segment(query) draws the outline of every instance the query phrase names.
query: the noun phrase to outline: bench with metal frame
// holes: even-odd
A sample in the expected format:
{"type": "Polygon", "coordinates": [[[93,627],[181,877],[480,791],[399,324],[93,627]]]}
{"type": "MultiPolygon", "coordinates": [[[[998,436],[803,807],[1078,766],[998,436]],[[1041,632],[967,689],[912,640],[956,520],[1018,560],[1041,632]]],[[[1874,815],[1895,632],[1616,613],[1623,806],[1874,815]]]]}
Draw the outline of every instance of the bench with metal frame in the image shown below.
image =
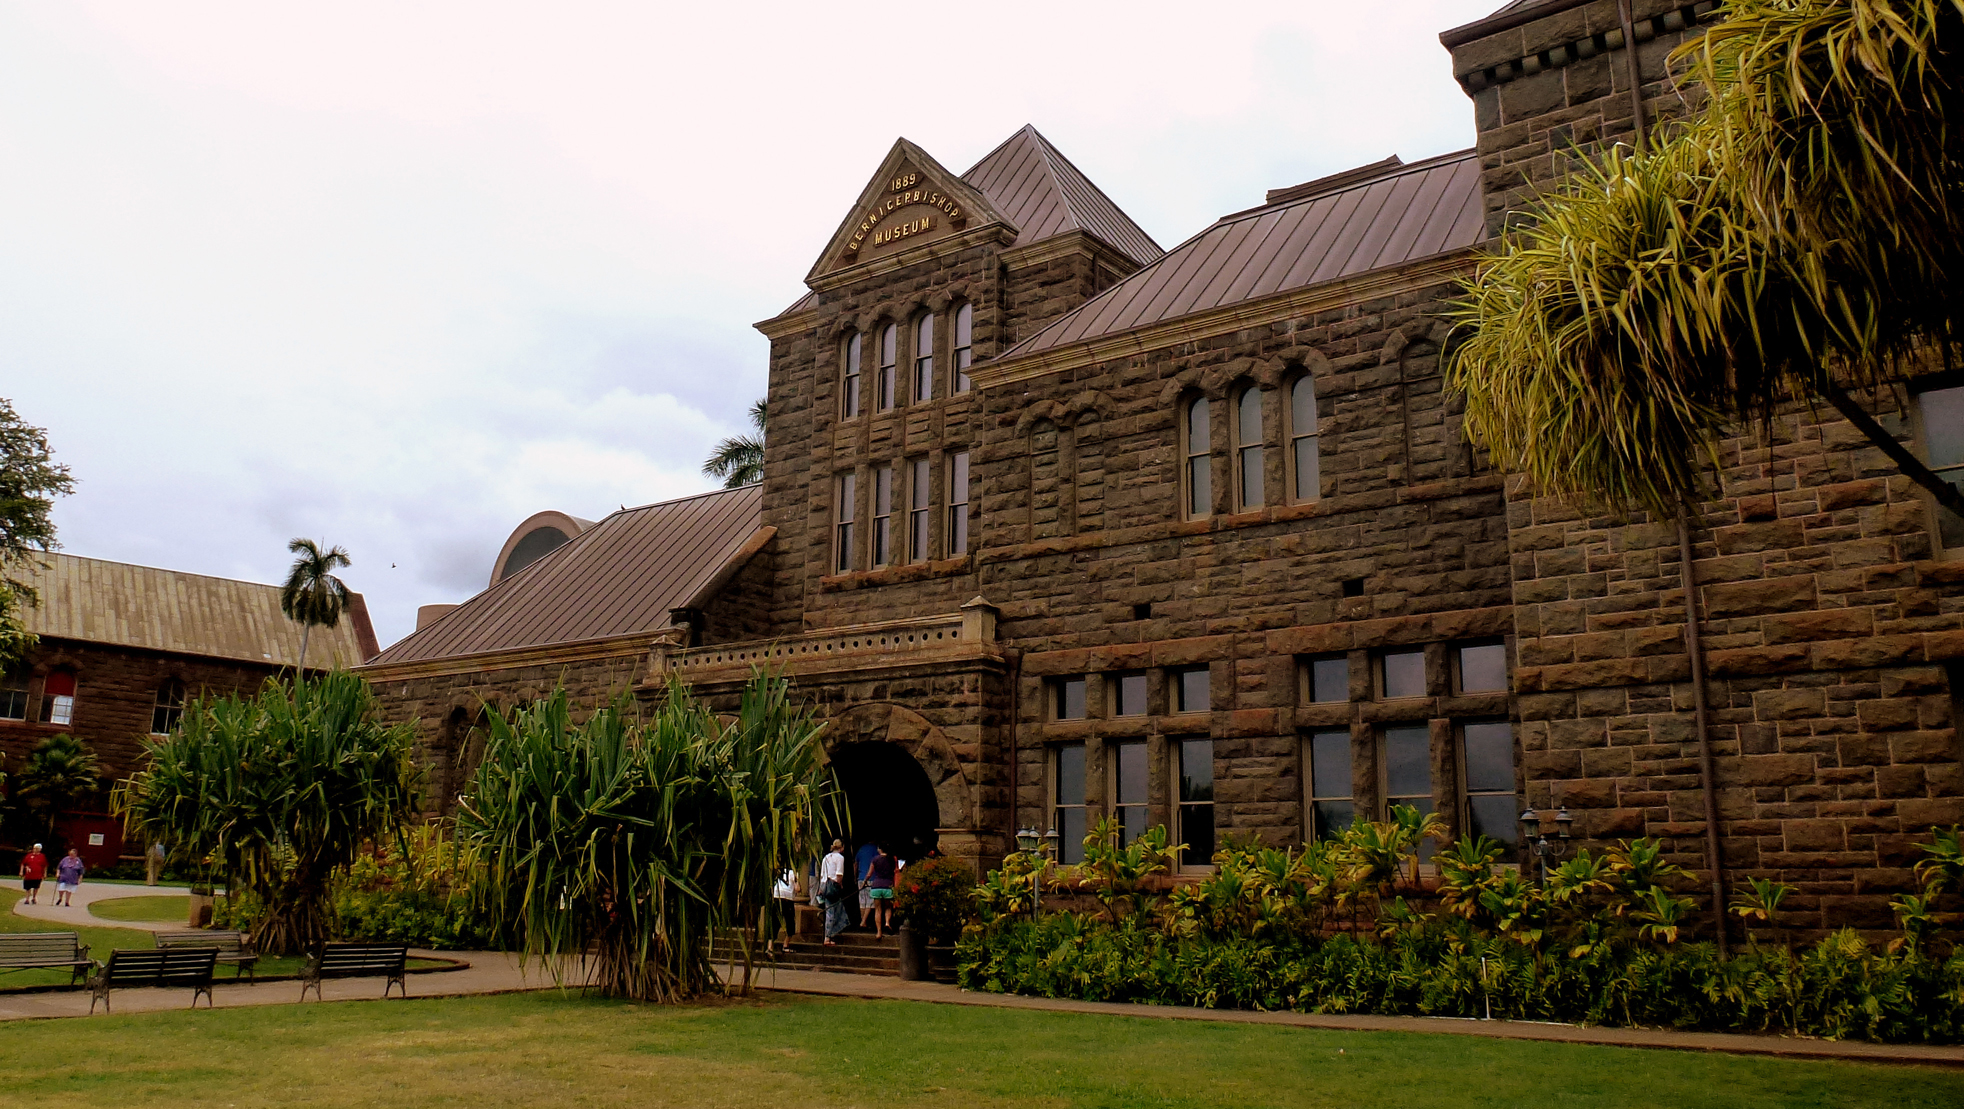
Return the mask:
{"type": "Polygon", "coordinates": [[[109,961],[101,965],[89,981],[92,989],[91,1016],[99,1000],[107,1013],[111,1011],[109,997],[112,988],[150,988],[189,987],[193,989],[192,1009],[199,995],[206,997],[208,1008],[213,1005],[212,987],[218,949],[209,946],[201,948],[113,949],[109,961]]]}
{"type": "Polygon", "coordinates": [[[313,990],[317,1000],[322,1000],[321,985],[323,979],[386,976],[384,998],[388,998],[390,987],[401,987],[401,997],[407,998],[406,977],[407,944],[325,943],[319,951],[309,956],[301,975],[303,985],[301,997],[303,1002],[309,989],[313,990]]]}
{"type": "Polygon", "coordinates": [[[258,956],[249,937],[238,931],[196,929],[192,930],[160,931],[154,934],[157,947],[161,949],[212,947],[218,949],[217,962],[235,965],[235,977],[245,976],[256,985],[256,963],[258,956]]]}
{"type": "Polygon", "coordinates": [[[0,970],[49,969],[70,969],[72,986],[84,982],[96,963],[88,957],[89,945],[80,941],[78,932],[26,932],[22,933],[0,933],[0,970]]]}

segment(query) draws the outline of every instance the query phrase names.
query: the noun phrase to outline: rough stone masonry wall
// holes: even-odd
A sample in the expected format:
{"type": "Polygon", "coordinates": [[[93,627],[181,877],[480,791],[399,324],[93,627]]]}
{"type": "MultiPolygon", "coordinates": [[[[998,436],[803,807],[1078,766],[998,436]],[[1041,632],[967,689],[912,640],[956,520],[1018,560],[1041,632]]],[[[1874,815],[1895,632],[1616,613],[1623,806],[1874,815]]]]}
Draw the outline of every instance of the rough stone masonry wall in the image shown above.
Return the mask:
{"type": "MultiPolygon", "coordinates": [[[[1719,495],[1693,524],[1725,862],[1735,875],[1760,875],[1797,885],[1790,920],[1797,927],[1888,926],[1885,896],[1910,887],[1909,865],[1932,827],[1964,821],[1964,771],[1953,716],[1950,668],[1964,653],[1964,563],[1931,561],[1930,504],[1853,426],[1793,415],[1778,420],[1766,438],[1747,433],[1725,442],[1719,495]]],[[[1530,800],[1536,805],[1565,804],[1576,812],[1579,834],[1598,842],[1642,834],[1664,837],[1682,865],[1703,871],[1705,833],[1676,531],[1671,523],[1590,518],[1559,502],[1516,495],[1510,510],[1518,641],[1517,698],[1530,800]]]]}

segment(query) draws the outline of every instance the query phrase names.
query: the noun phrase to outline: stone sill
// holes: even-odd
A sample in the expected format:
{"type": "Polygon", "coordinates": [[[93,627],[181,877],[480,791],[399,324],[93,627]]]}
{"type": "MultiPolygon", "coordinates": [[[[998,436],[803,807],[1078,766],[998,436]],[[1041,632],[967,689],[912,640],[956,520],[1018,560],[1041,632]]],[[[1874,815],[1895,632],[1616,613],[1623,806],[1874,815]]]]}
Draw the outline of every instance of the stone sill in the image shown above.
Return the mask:
{"type": "Polygon", "coordinates": [[[972,572],[973,557],[965,554],[957,557],[863,571],[853,571],[820,577],[820,593],[846,592],[858,589],[960,576],[972,572]]]}

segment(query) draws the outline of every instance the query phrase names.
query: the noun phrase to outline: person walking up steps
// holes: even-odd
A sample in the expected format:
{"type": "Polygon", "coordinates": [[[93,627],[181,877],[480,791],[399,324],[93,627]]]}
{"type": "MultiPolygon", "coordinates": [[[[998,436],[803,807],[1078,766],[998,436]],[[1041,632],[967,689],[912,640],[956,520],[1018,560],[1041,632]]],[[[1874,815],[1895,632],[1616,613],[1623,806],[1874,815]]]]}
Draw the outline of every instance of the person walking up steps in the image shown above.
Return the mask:
{"type": "Polygon", "coordinates": [[[843,840],[834,839],[830,851],[821,861],[820,872],[821,898],[825,907],[824,932],[824,945],[835,945],[835,936],[849,928],[851,919],[848,899],[853,896],[846,886],[846,865],[843,840]]]}
{"type": "Polygon", "coordinates": [[[36,843],[32,848],[21,860],[20,873],[24,895],[23,904],[38,904],[38,892],[46,875],[47,861],[42,844],[36,843]]]}
{"type": "Polygon", "coordinates": [[[72,906],[72,893],[79,885],[86,866],[79,857],[79,850],[71,847],[68,852],[57,864],[57,877],[56,906],[72,906]]]}
{"type": "Polygon", "coordinates": [[[895,880],[897,871],[896,860],[882,845],[877,851],[869,866],[869,892],[873,906],[873,920],[877,939],[882,937],[891,925],[895,880]]]}

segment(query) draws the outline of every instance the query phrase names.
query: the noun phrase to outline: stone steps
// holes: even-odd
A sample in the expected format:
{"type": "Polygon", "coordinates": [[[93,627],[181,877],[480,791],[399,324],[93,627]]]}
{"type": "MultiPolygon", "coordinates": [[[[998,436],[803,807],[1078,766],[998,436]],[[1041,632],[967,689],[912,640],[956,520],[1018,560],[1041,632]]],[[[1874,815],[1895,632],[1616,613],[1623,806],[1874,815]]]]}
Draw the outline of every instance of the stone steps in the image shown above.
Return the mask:
{"type": "MultiPolygon", "coordinates": [[[[780,947],[774,956],[766,957],[761,950],[755,955],[757,967],[774,966],[785,969],[814,970],[894,976],[899,974],[899,948],[897,939],[891,935],[876,939],[870,934],[848,932],[837,937],[836,945],[827,947],[818,939],[797,938],[780,947]]],[[[729,948],[719,941],[711,950],[718,963],[726,963],[730,956],[729,948]]]]}

